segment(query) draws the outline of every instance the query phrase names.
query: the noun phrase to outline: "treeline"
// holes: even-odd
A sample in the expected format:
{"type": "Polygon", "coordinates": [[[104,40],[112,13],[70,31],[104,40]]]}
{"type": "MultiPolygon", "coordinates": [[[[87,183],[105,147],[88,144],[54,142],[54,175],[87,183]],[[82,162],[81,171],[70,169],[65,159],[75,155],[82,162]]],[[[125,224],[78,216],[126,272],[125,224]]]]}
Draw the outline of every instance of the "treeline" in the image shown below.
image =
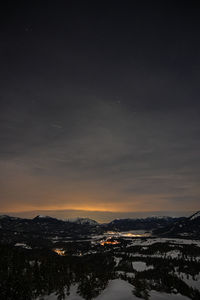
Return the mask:
{"type": "MultiPolygon", "coordinates": [[[[108,281],[120,277],[133,285],[133,293],[138,297],[145,299],[149,299],[150,290],[169,293],[179,293],[190,298],[195,300],[200,299],[200,292],[188,286],[181,277],[183,273],[192,276],[195,280],[195,276],[200,273],[200,262],[197,262],[194,257],[189,258],[192,250],[195,255],[198,251],[194,246],[191,251],[188,246],[180,247],[184,251],[184,256],[180,258],[142,256],[134,257],[132,255],[134,249],[136,253],[144,251],[151,254],[155,253],[159,250],[163,254],[171,250],[171,246],[166,244],[155,244],[148,248],[142,248],[138,246],[126,248],[122,244],[121,248],[113,248],[109,246],[99,252],[89,255],[75,256],[70,254],[73,250],[75,251],[78,244],[72,244],[67,256],[59,256],[48,248],[29,250],[9,245],[0,245],[0,300],[30,300],[38,298],[42,300],[44,296],[56,293],[58,300],[66,299],[70,292],[70,287],[76,284],[77,292],[83,299],[90,300],[95,298],[106,288],[108,281]],[[142,261],[146,263],[147,267],[152,265],[152,268],[139,272],[133,268],[133,261],[142,261]],[[117,266],[114,257],[121,257],[117,266]],[[132,252],[124,252],[130,248],[132,252]],[[188,260],[184,259],[188,255],[188,260]]],[[[81,251],[88,250],[88,243],[82,245],[81,251]]]]}
{"type": "Polygon", "coordinates": [[[0,299],[3,300],[15,299],[24,300],[35,299],[52,293],[56,293],[59,300],[64,299],[70,293],[70,285],[77,284],[77,290],[80,296],[87,300],[89,300],[97,296],[106,286],[109,280],[113,278],[113,272],[115,264],[113,257],[108,254],[104,255],[102,254],[90,255],[82,257],[69,256],[61,257],[51,252],[41,250],[35,251],[30,251],[3,245],[5,246],[0,246],[0,299]]]}

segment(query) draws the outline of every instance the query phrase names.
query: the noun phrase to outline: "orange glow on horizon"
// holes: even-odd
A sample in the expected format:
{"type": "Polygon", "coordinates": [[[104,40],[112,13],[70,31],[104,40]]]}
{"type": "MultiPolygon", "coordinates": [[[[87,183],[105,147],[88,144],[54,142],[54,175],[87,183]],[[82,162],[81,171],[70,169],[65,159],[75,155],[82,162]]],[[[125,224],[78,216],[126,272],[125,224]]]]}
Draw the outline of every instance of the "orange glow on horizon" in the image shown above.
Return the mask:
{"type": "MultiPolygon", "coordinates": [[[[111,200],[111,201],[107,200],[102,197],[102,199],[98,199],[94,198],[93,200],[85,196],[79,197],[81,196],[72,196],[68,201],[70,204],[66,204],[66,200],[63,196],[59,199],[50,202],[58,203],[55,205],[48,204],[45,197],[43,204],[37,200],[38,203],[34,205],[30,203],[31,204],[19,203],[14,205],[8,204],[2,210],[1,208],[1,213],[22,213],[38,211],[63,211],[67,210],[72,211],[98,212],[115,213],[120,213],[145,212],[149,213],[157,211],[166,211],[167,201],[164,196],[165,195],[139,195],[133,198],[122,199],[120,202],[111,200]],[[73,202],[73,207],[71,204],[73,202]],[[86,203],[85,205],[82,203],[86,203]]],[[[175,205],[169,208],[174,211],[179,211],[180,207],[175,205]]]]}
{"type": "MultiPolygon", "coordinates": [[[[67,210],[72,211],[98,212],[115,213],[131,213],[136,212],[134,213],[145,212],[143,213],[147,212],[149,213],[158,211],[160,212],[165,211],[164,208],[157,209],[159,208],[157,206],[155,209],[151,208],[143,210],[144,209],[138,209],[140,208],[130,210],[114,209],[110,209],[94,207],[87,207],[89,208],[83,207],[76,208],[68,207],[48,207],[50,206],[44,207],[25,207],[19,208],[19,206],[18,205],[17,209],[9,209],[9,208],[5,210],[6,209],[1,210],[1,213],[23,213],[35,211],[63,211],[67,210]]],[[[187,212],[187,210],[184,211],[187,212]]],[[[174,212],[176,211],[175,209],[174,212]]]]}

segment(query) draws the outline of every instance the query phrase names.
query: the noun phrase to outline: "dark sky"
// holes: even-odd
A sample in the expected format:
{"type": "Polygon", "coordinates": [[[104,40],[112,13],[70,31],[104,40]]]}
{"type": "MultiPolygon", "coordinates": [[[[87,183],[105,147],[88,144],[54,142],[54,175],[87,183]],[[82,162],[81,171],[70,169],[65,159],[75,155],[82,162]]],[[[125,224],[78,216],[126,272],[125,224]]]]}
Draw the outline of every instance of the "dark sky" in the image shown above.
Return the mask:
{"type": "Polygon", "coordinates": [[[0,57],[0,201],[1,211],[19,211],[45,209],[75,209],[121,211],[178,211],[199,209],[200,185],[200,100],[200,12],[198,1],[28,1],[7,1],[7,6],[1,10],[0,57]]]}

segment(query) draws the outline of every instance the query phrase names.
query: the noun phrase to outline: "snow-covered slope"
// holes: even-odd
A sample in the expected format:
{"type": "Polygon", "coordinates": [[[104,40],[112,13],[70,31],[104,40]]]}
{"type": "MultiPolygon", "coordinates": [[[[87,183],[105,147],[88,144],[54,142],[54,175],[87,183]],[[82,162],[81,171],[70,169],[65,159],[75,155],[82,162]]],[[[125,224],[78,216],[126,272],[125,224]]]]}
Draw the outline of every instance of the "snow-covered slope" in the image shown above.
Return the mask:
{"type": "Polygon", "coordinates": [[[196,213],[187,218],[183,218],[175,223],[160,229],[154,231],[155,234],[167,236],[185,236],[183,237],[189,236],[195,238],[200,238],[200,211],[197,211],[196,213]]]}
{"type": "Polygon", "coordinates": [[[200,211],[197,212],[190,217],[190,218],[188,219],[193,220],[200,217],[200,211]]]}

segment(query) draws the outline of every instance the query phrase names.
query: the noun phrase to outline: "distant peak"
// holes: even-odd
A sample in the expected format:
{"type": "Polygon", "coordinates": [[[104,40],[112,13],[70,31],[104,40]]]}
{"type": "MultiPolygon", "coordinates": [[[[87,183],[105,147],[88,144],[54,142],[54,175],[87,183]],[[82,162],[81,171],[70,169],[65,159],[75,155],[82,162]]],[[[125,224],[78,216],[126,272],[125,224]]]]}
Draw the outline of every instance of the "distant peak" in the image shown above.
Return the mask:
{"type": "Polygon", "coordinates": [[[96,225],[99,223],[94,220],[89,218],[76,218],[74,219],[70,219],[67,221],[74,223],[81,224],[96,225]]]}

